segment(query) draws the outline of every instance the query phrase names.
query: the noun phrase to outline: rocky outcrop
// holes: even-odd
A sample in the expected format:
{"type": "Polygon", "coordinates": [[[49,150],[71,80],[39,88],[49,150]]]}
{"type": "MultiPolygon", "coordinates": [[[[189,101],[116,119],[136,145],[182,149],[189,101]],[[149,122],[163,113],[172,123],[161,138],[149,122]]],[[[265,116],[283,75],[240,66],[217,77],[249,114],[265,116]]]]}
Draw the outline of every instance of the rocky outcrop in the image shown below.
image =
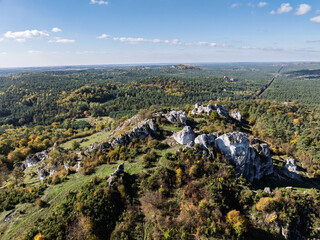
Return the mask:
{"type": "Polygon", "coordinates": [[[196,104],[194,109],[191,112],[192,115],[197,115],[206,113],[208,115],[214,110],[216,110],[219,116],[225,118],[230,119],[228,112],[224,106],[217,104],[216,104],[213,106],[209,104],[206,108],[205,106],[196,104]]]}
{"type": "Polygon", "coordinates": [[[301,180],[301,176],[298,171],[296,161],[295,159],[287,159],[286,162],[286,164],[283,170],[283,174],[292,179],[298,180],[299,181],[301,180]]]}
{"type": "Polygon", "coordinates": [[[117,169],[111,174],[107,181],[108,181],[108,183],[110,186],[121,173],[124,173],[124,163],[123,163],[119,165],[118,165],[117,169]]]}
{"type": "Polygon", "coordinates": [[[174,134],[173,133],[173,138],[179,143],[184,145],[193,146],[194,144],[195,136],[196,136],[191,127],[189,126],[187,126],[183,128],[184,129],[180,131],[174,134]]]}
{"type": "Polygon", "coordinates": [[[49,158],[49,155],[47,150],[44,150],[44,151],[29,155],[26,159],[25,162],[26,168],[31,167],[37,163],[45,160],[49,158]]]}
{"type": "Polygon", "coordinates": [[[214,146],[215,140],[216,138],[217,137],[212,134],[204,134],[197,136],[194,141],[195,144],[198,144],[203,147],[207,149],[214,146]]]}
{"type": "Polygon", "coordinates": [[[206,106],[202,105],[195,104],[195,107],[191,112],[192,115],[197,115],[207,113],[208,116],[214,109],[213,106],[209,104],[206,108],[206,106]]]}
{"type": "Polygon", "coordinates": [[[219,105],[220,104],[215,104],[215,106],[214,107],[217,112],[219,116],[227,119],[230,119],[230,117],[227,110],[226,110],[225,106],[219,105]]]}
{"type": "MultiPolygon", "coordinates": [[[[90,145],[84,153],[86,155],[87,155],[92,152],[99,152],[99,151],[103,152],[107,151],[105,150],[110,147],[110,144],[107,142],[103,142],[99,143],[90,145]]],[[[81,154],[77,156],[81,156],[79,157],[82,158],[81,154]]]]}
{"type": "Polygon", "coordinates": [[[235,165],[235,170],[249,181],[258,180],[262,178],[263,176],[273,174],[273,165],[271,156],[269,148],[267,144],[260,144],[253,147],[251,146],[247,135],[243,133],[239,132],[234,132],[232,133],[224,134],[216,139],[215,144],[218,149],[225,154],[228,161],[235,165]]]}
{"type": "Polygon", "coordinates": [[[114,138],[109,142],[112,147],[124,144],[131,142],[131,140],[135,138],[138,139],[144,139],[150,135],[154,134],[156,133],[158,128],[157,125],[153,119],[146,119],[146,120],[139,122],[136,127],[135,127],[130,131],[114,138]]]}
{"type": "Polygon", "coordinates": [[[172,123],[181,123],[182,125],[186,125],[187,117],[186,113],[185,112],[180,110],[181,111],[177,111],[173,110],[171,111],[167,114],[164,115],[167,120],[172,123]]]}
{"type": "Polygon", "coordinates": [[[241,122],[242,118],[241,113],[240,111],[232,111],[230,114],[231,117],[236,120],[240,122],[241,122]]]}

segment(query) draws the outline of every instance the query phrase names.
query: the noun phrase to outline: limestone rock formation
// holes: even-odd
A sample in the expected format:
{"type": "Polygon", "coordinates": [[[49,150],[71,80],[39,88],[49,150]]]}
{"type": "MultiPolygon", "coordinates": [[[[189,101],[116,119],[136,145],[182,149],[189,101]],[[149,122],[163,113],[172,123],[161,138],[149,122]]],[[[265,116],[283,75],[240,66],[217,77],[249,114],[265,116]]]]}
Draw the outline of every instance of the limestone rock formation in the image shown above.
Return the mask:
{"type": "Polygon", "coordinates": [[[118,176],[122,173],[124,173],[124,163],[123,163],[119,165],[118,165],[117,169],[112,173],[108,179],[108,182],[110,186],[118,176]]]}
{"type": "Polygon", "coordinates": [[[173,138],[179,143],[185,145],[193,146],[195,138],[195,134],[190,126],[185,126],[182,130],[174,134],[173,133],[173,138]]]}
{"type": "Polygon", "coordinates": [[[261,179],[265,175],[269,175],[273,173],[273,165],[271,156],[269,148],[267,144],[263,144],[253,147],[251,146],[247,135],[243,133],[239,132],[234,132],[232,133],[224,134],[216,139],[215,144],[218,149],[225,154],[226,158],[235,166],[235,170],[249,181],[257,180],[261,179]]]}
{"type": "Polygon", "coordinates": [[[194,115],[198,115],[200,114],[207,113],[208,116],[214,109],[213,106],[209,104],[207,107],[203,105],[201,105],[195,104],[195,108],[192,110],[191,114],[194,115]]]}
{"type": "Polygon", "coordinates": [[[47,159],[48,158],[49,158],[48,152],[49,151],[45,150],[44,151],[33,154],[32,154],[28,156],[27,157],[25,161],[26,168],[30,167],[41,161],[43,161],[47,159]]]}
{"type": "Polygon", "coordinates": [[[301,177],[297,169],[297,167],[296,160],[294,159],[287,159],[286,162],[286,164],[283,171],[283,174],[292,179],[299,180],[301,180],[301,177]]]}
{"type": "Polygon", "coordinates": [[[186,125],[187,117],[186,113],[185,112],[180,110],[181,111],[177,111],[173,110],[171,111],[167,114],[164,115],[167,120],[172,123],[181,123],[182,125],[186,125]]]}
{"type": "Polygon", "coordinates": [[[241,122],[242,118],[241,113],[240,111],[232,111],[230,114],[231,117],[236,120],[240,122],[241,122]]]}
{"type": "Polygon", "coordinates": [[[217,137],[212,134],[204,134],[197,136],[194,141],[195,144],[198,144],[202,146],[207,149],[213,146],[214,146],[215,140],[216,138],[217,137]]]}
{"type": "Polygon", "coordinates": [[[220,104],[215,104],[215,106],[214,107],[220,117],[223,117],[227,119],[230,119],[230,117],[227,110],[226,110],[225,106],[219,105],[220,104]]]}
{"type": "Polygon", "coordinates": [[[136,127],[135,127],[130,131],[121,135],[120,135],[113,139],[109,142],[113,147],[127,143],[129,143],[132,139],[136,138],[137,139],[144,139],[150,135],[156,133],[158,128],[157,125],[153,119],[146,119],[146,120],[139,122],[136,127]]]}

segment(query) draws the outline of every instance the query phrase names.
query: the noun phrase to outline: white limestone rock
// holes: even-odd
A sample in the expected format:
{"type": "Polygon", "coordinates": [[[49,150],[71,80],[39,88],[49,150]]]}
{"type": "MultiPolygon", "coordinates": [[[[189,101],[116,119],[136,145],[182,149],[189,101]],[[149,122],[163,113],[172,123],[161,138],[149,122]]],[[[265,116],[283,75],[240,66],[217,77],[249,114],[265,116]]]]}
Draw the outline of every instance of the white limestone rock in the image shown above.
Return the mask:
{"type": "Polygon", "coordinates": [[[212,105],[209,104],[207,107],[203,105],[195,104],[195,107],[191,112],[192,115],[197,115],[206,113],[208,116],[214,109],[212,106],[212,105]]]}
{"type": "Polygon", "coordinates": [[[189,144],[189,146],[191,141],[191,145],[193,145],[195,138],[195,134],[190,126],[185,126],[182,130],[174,134],[173,133],[173,138],[179,143],[185,145],[189,144]]]}
{"type": "Polygon", "coordinates": [[[267,144],[262,144],[256,148],[261,150],[259,152],[251,146],[247,135],[241,132],[235,132],[231,133],[225,134],[216,139],[215,144],[218,149],[225,154],[228,161],[235,165],[235,170],[250,182],[261,179],[263,176],[273,174],[273,165],[271,156],[269,148],[267,144]]]}
{"type": "Polygon", "coordinates": [[[231,117],[236,120],[240,122],[241,122],[242,118],[241,113],[240,111],[232,111],[230,114],[231,117]]]}
{"type": "Polygon", "coordinates": [[[183,110],[177,111],[173,110],[171,111],[167,114],[164,115],[167,120],[172,123],[181,123],[182,125],[186,125],[187,117],[186,112],[182,111],[183,110]]]}
{"type": "Polygon", "coordinates": [[[194,141],[195,144],[198,144],[202,146],[207,149],[213,146],[215,142],[216,136],[215,136],[212,134],[204,134],[197,136],[194,141]]]}

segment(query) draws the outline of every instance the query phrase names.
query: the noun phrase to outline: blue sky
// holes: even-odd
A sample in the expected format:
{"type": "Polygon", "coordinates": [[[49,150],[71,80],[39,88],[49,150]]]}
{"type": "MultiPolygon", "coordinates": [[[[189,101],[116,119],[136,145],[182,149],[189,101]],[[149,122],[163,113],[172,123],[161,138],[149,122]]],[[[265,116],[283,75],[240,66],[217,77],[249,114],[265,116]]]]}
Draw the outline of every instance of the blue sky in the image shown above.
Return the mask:
{"type": "Polygon", "coordinates": [[[218,62],[309,61],[320,61],[320,1],[272,0],[253,1],[208,0],[26,0],[0,0],[0,67],[14,67],[68,65],[166,63],[218,62]]]}

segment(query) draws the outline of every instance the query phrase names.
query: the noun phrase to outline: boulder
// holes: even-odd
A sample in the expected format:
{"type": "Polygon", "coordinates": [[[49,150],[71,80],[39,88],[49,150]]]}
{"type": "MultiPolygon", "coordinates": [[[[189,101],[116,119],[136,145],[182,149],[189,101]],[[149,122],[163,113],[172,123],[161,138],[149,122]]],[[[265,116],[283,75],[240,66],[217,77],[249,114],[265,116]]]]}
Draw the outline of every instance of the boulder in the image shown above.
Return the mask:
{"type": "Polygon", "coordinates": [[[230,117],[227,110],[226,110],[225,106],[219,105],[220,104],[215,104],[215,106],[214,107],[220,117],[223,117],[227,119],[230,119],[230,117]]]}
{"type": "Polygon", "coordinates": [[[186,125],[187,117],[187,116],[185,112],[180,110],[181,111],[177,111],[173,110],[168,113],[169,114],[164,115],[167,120],[172,123],[181,123],[182,125],[186,125]]]}
{"type": "Polygon", "coordinates": [[[182,130],[174,134],[173,133],[173,138],[179,143],[185,145],[189,144],[190,145],[192,146],[194,142],[195,138],[195,134],[190,126],[185,126],[182,130]]]}
{"type": "Polygon", "coordinates": [[[207,149],[214,145],[216,137],[212,134],[204,134],[197,136],[194,141],[195,144],[198,144],[203,147],[207,149]]]}
{"type": "Polygon", "coordinates": [[[240,122],[241,122],[242,118],[241,116],[241,112],[239,111],[232,111],[230,114],[231,117],[236,120],[240,122]]]}
{"type": "Polygon", "coordinates": [[[32,154],[28,156],[27,157],[25,161],[25,164],[27,168],[32,166],[39,162],[46,160],[48,158],[49,158],[48,152],[49,151],[45,150],[44,151],[33,154],[32,154]]]}
{"type": "Polygon", "coordinates": [[[216,139],[215,144],[218,149],[225,154],[227,160],[233,164],[237,173],[240,174],[249,181],[258,180],[262,178],[263,176],[273,174],[273,165],[271,156],[269,148],[267,144],[262,144],[253,148],[250,144],[250,142],[247,135],[241,132],[234,132],[232,133],[224,134],[216,139]],[[258,149],[259,151],[255,150],[258,149]]]}

